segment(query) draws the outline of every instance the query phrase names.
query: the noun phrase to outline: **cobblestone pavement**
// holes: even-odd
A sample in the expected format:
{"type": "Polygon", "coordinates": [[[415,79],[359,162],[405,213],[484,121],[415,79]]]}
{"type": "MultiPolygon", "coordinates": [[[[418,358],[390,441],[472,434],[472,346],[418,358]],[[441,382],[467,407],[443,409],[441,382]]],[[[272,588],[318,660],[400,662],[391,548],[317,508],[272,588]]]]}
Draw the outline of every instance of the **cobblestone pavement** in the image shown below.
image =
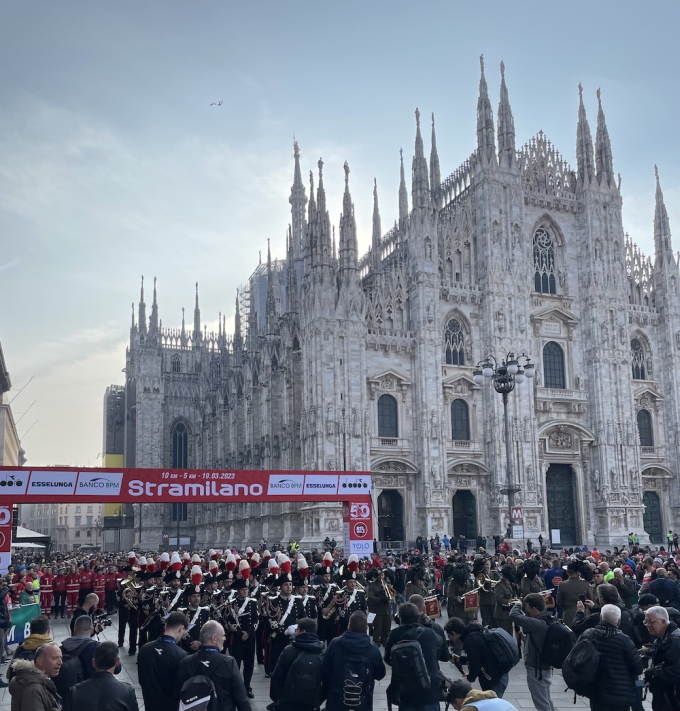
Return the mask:
{"type": "MultiPolygon", "coordinates": [[[[526,672],[522,661],[511,672],[509,685],[504,698],[514,704],[519,711],[529,711],[535,708],[532,702],[526,682],[526,672]]],[[[552,687],[552,698],[556,711],[577,711],[590,708],[587,700],[578,696],[575,705],[573,693],[565,692],[560,672],[555,672],[552,687]]],[[[265,711],[265,707],[270,703],[269,692],[269,680],[265,679],[263,667],[256,665],[252,686],[256,697],[251,703],[253,711],[265,711]]],[[[136,690],[140,711],[144,708],[141,691],[137,682],[136,656],[129,656],[126,649],[121,649],[121,657],[123,668],[119,678],[132,684],[136,690]]],[[[385,693],[389,682],[389,666],[387,677],[375,686],[373,711],[387,711],[387,706],[385,693]]],[[[54,623],[53,631],[55,640],[60,641],[69,636],[68,622],[59,620],[54,623]]],[[[113,625],[105,630],[99,637],[101,641],[108,640],[117,641],[116,615],[113,615],[113,625]]],[[[10,711],[10,697],[8,689],[0,689],[0,711],[10,711]]],[[[458,678],[460,673],[449,663],[441,663],[444,674],[450,678],[458,678]]],[[[651,711],[651,701],[646,701],[645,706],[646,711],[651,711]]],[[[5,679],[6,665],[2,666],[2,674],[5,679]]]]}

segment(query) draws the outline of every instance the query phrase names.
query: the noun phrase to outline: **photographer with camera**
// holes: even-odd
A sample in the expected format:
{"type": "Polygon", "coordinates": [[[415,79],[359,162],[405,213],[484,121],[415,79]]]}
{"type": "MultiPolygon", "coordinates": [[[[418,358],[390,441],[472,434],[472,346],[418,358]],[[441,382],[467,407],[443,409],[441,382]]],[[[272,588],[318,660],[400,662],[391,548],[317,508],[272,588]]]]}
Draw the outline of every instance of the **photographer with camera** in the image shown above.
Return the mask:
{"type": "Polygon", "coordinates": [[[74,628],[76,620],[82,616],[87,616],[91,619],[93,628],[93,636],[102,632],[103,628],[110,625],[111,623],[106,614],[105,610],[99,610],[99,596],[95,593],[89,593],[85,598],[83,602],[83,606],[75,609],[70,621],[70,626],[71,634],[74,635],[74,628]]]}

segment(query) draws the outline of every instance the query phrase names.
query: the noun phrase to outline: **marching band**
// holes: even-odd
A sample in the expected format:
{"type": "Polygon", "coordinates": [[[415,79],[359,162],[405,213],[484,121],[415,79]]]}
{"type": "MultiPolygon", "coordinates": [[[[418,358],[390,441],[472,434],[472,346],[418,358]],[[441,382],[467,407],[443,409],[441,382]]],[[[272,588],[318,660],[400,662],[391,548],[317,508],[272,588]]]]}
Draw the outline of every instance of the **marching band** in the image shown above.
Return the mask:
{"type": "Polygon", "coordinates": [[[163,622],[172,611],[184,612],[190,624],[181,645],[190,653],[199,647],[198,635],[203,624],[209,620],[218,620],[226,630],[226,646],[242,670],[246,688],[250,688],[255,662],[264,664],[266,677],[271,674],[281,653],[289,641],[299,618],[311,618],[318,621],[321,637],[327,641],[345,632],[351,612],[368,609],[366,591],[357,578],[360,562],[355,554],[343,561],[336,561],[328,551],[312,572],[304,556],[298,552],[292,561],[285,553],[277,552],[273,555],[266,550],[260,555],[248,547],[242,557],[236,552],[210,550],[205,558],[197,554],[162,553],[158,561],[131,552],[118,580],[119,630],[119,646],[123,646],[127,630],[130,655],[135,654],[138,647],[162,635],[163,622]]]}

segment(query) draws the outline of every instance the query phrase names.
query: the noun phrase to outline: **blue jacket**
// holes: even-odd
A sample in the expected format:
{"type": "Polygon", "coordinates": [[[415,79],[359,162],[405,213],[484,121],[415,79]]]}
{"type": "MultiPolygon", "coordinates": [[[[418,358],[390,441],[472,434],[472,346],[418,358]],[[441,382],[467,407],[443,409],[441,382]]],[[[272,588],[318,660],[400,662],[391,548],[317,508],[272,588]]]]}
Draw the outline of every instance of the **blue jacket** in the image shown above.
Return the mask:
{"type": "Polygon", "coordinates": [[[322,667],[322,677],[326,691],[326,711],[344,711],[347,707],[344,700],[344,691],[345,665],[352,658],[357,658],[367,663],[371,677],[369,686],[362,694],[362,703],[357,706],[352,706],[352,711],[372,711],[372,704],[374,681],[384,678],[386,669],[378,648],[366,634],[356,633],[348,631],[332,640],[324,656],[322,667]]]}

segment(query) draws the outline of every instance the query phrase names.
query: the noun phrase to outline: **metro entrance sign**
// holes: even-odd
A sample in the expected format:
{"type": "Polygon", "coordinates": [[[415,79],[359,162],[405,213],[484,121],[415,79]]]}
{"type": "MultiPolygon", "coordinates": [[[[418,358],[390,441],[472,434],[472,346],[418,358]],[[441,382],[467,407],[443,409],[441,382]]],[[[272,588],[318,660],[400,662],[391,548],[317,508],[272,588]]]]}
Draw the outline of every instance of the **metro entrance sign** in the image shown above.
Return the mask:
{"type": "Polygon", "coordinates": [[[351,511],[352,523],[347,554],[369,555],[372,549],[371,472],[288,471],[278,470],[220,470],[216,469],[184,470],[169,469],[40,467],[32,468],[0,467],[0,506],[16,503],[209,503],[310,502],[336,502],[344,504],[343,511],[346,522],[351,511]]]}

